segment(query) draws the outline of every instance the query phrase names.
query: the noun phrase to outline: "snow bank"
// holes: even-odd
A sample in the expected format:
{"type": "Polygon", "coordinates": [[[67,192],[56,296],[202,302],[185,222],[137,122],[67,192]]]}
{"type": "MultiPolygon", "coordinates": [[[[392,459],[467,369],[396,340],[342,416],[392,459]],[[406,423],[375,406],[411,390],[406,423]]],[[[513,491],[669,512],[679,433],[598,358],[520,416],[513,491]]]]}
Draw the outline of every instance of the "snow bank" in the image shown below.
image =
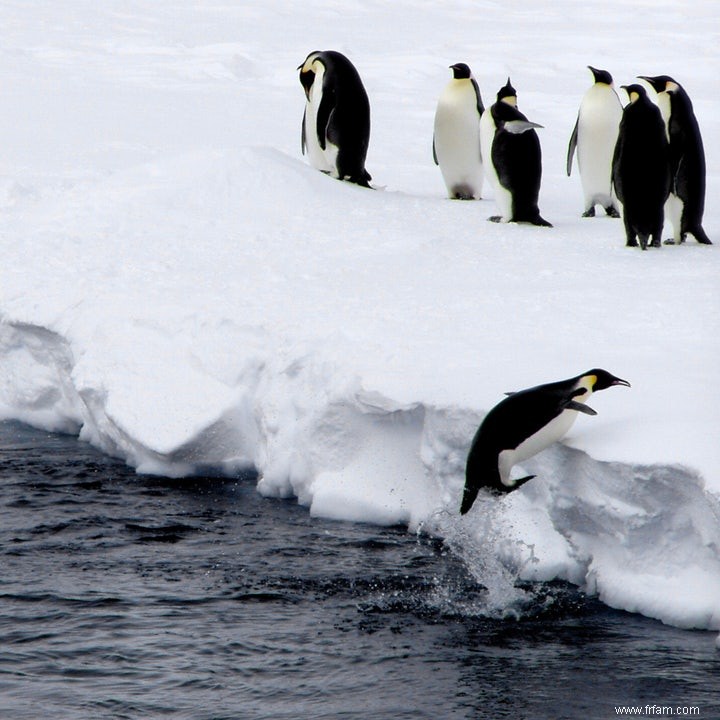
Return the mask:
{"type": "MultiPolygon", "coordinates": [[[[714,57],[690,58],[666,45],[661,64],[653,55],[659,37],[677,32],[677,23],[658,12],[652,40],[615,34],[620,25],[582,31],[557,8],[544,13],[545,34],[536,33],[537,16],[511,4],[483,10],[483,34],[496,39],[478,46],[478,9],[467,3],[381,8],[364,3],[333,14],[332,3],[308,4],[299,18],[292,4],[277,1],[261,12],[193,3],[153,2],[122,10],[108,2],[96,16],[69,2],[41,39],[27,7],[7,8],[6,85],[14,101],[0,110],[0,123],[10,149],[0,165],[0,249],[0,416],[78,435],[142,471],[173,475],[257,468],[260,493],[298,499],[316,516],[421,527],[442,534],[492,590],[499,609],[517,598],[516,578],[566,578],[598,593],[605,602],[683,627],[720,628],[720,444],[716,360],[720,355],[719,252],[692,244],[644,253],[624,249],[621,225],[607,218],[583,219],[579,180],[563,177],[565,149],[580,98],[590,81],[585,64],[604,65],[623,83],[640,73],[671,72],[695,97],[709,156],[707,232],[717,239],[720,133],[715,44],[696,43],[714,57]],[[541,124],[545,167],[541,209],[555,229],[490,224],[492,199],[464,204],[445,200],[441,176],[431,160],[432,113],[451,61],[468,61],[489,99],[511,69],[523,112],[541,124]],[[501,501],[483,501],[462,521],[457,513],[466,453],[477,424],[505,392],[574,375],[597,365],[631,381],[632,389],[612,389],[592,397],[598,417],[580,417],[566,441],[525,463],[539,478],[501,501]],[[374,192],[329,179],[308,167],[298,152],[303,97],[294,68],[314,47],[334,47],[350,54],[364,77],[374,111],[368,167],[380,189],[374,192]],[[510,27],[524,42],[500,43],[510,27]],[[459,43],[437,42],[443,28],[459,43]],[[288,41],[287,23],[303,30],[288,41]]],[[[637,12],[617,2],[623,16],[637,12]]]]}

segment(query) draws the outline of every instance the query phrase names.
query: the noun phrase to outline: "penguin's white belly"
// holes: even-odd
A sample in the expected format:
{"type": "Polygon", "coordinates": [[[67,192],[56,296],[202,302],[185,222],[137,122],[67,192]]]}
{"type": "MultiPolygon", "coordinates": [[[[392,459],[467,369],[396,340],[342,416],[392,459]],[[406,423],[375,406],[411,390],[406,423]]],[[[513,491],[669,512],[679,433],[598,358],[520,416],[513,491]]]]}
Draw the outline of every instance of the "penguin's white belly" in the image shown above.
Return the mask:
{"type": "Polygon", "coordinates": [[[592,121],[579,124],[578,160],[583,190],[587,203],[598,202],[607,205],[611,197],[612,158],[617,138],[617,127],[614,131],[606,126],[601,126],[597,123],[592,121]]]}
{"type": "Polygon", "coordinates": [[[681,227],[682,213],[684,208],[684,204],[683,200],[671,192],[665,204],[665,216],[671,223],[673,227],[673,238],[676,244],[682,243],[682,234],[681,227]]]}
{"type": "Polygon", "coordinates": [[[501,185],[496,170],[492,161],[492,147],[495,135],[496,126],[489,108],[484,111],[481,119],[480,126],[481,149],[484,172],[493,190],[495,201],[501,217],[504,222],[509,222],[512,218],[512,193],[501,185]]]}
{"type": "MultiPolygon", "coordinates": [[[[665,205],[665,216],[671,223],[673,227],[673,238],[676,243],[682,242],[681,221],[684,204],[682,200],[671,191],[665,205]]],[[[665,124],[666,136],[669,142],[669,122],[671,114],[671,105],[669,93],[662,92],[657,95],[657,103],[662,117],[665,124]]]]}
{"type": "Polygon", "coordinates": [[[669,122],[671,115],[671,102],[669,94],[665,92],[657,93],[657,104],[661,112],[661,115],[665,124],[666,132],[666,136],[669,142],[670,138],[669,133],[669,122]]]}
{"type": "Polygon", "coordinates": [[[483,170],[480,154],[480,134],[475,92],[468,82],[466,92],[445,93],[439,101],[435,117],[434,130],[435,153],[449,194],[453,196],[455,187],[465,186],[475,198],[479,198],[482,190],[483,170]]]}
{"type": "Polygon", "coordinates": [[[573,424],[578,414],[576,410],[565,410],[549,423],[521,443],[514,449],[503,450],[500,454],[498,460],[501,480],[504,485],[511,487],[513,484],[510,480],[510,473],[513,466],[533,456],[562,438],[569,430],[573,424]]]}
{"type": "Polygon", "coordinates": [[[581,105],[578,122],[578,162],[583,190],[587,206],[597,203],[607,206],[611,200],[612,159],[617,140],[622,111],[619,101],[611,88],[602,88],[595,86],[586,95],[581,105]]]}
{"type": "MultiPolygon", "coordinates": [[[[322,95],[322,74],[318,73],[312,86],[306,106],[305,123],[305,140],[306,150],[310,164],[315,168],[323,172],[331,173],[335,171],[335,165],[330,161],[334,158],[329,157],[330,145],[326,142],[326,150],[321,149],[317,133],[317,115],[322,95]]],[[[335,158],[338,150],[333,145],[335,158]]]]}

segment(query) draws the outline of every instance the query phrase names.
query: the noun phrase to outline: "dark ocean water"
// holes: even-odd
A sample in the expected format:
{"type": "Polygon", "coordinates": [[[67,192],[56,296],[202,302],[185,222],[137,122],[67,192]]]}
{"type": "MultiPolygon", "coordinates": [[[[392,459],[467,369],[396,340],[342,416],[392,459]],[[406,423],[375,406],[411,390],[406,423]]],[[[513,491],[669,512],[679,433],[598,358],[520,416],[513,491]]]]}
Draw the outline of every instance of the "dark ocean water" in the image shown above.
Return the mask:
{"type": "Polygon", "coordinates": [[[193,720],[283,718],[382,720],[462,718],[616,718],[616,705],[697,709],[689,717],[720,718],[720,656],[713,633],[682,631],[636,615],[613,611],[569,586],[560,584],[532,586],[532,599],[517,616],[486,618],[482,592],[456,557],[431,538],[414,536],[405,529],[316,520],[294,502],[264,499],[255,492],[253,478],[177,480],[143,477],[70,437],[41,433],[13,424],[0,424],[0,716],[1,720],[105,718],[187,718],[193,720]]]}

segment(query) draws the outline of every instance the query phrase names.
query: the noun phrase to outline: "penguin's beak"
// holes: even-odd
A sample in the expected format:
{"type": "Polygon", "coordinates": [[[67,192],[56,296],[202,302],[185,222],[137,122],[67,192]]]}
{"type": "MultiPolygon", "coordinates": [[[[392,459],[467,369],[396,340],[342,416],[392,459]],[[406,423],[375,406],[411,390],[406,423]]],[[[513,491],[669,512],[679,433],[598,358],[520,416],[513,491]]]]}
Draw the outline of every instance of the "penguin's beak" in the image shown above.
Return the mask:
{"type": "Polygon", "coordinates": [[[622,385],[621,386],[631,387],[631,384],[627,381],[619,378],[615,378],[612,382],[612,386],[622,385]]]}

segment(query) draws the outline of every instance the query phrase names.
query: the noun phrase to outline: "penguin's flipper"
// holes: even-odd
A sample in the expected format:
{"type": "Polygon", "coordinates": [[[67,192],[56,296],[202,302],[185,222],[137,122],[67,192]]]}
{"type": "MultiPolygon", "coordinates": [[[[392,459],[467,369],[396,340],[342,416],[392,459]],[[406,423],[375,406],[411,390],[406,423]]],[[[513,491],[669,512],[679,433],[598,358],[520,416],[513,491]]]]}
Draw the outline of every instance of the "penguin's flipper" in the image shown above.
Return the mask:
{"type": "Polygon", "coordinates": [[[474,89],[476,97],[476,104],[479,116],[482,116],[485,108],[484,107],[478,83],[477,82],[474,77],[470,78],[474,89]]]}
{"type": "Polygon", "coordinates": [[[323,87],[323,91],[321,101],[317,112],[316,127],[318,142],[322,150],[326,149],[327,130],[331,115],[335,106],[335,93],[329,88],[323,87]]]}
{"type": "Polygon", "coordinates": [[[567,160],[566,169],[568,178],[571,174],[573,158],[577,145],[578,135],[578,131],[579,117],[575,124],[569,143],[567,155],[567,160]]]}
{"type": "Polygon", "coordinates": [[[303,113],[301,133],[301,144],[302,154],[305,155],[306,149],[306,108],[303,113]]]}
{"type": "Polygon", "coordinates": [[[432,152],[433,158],[435,165],[439,165],[438,159],[437,159],[435,143],[435,137],[433,133],[432,152]]]}
{"type": "Polygon", "coordinates": [[[583,403],[578,402],[571,399],[566,405],[566,409],[575,410],[592,416],[597,415],[597,412],[588,406],[583,403]]]}
{"type": "Polygon", "coordinates": [[[525,120],[512,120],[505,122],[503,126],[505,130],[512,134],[521,134],[529,130],[537,128],[543,128],[543,126],[533,122],[525,120]]]}

